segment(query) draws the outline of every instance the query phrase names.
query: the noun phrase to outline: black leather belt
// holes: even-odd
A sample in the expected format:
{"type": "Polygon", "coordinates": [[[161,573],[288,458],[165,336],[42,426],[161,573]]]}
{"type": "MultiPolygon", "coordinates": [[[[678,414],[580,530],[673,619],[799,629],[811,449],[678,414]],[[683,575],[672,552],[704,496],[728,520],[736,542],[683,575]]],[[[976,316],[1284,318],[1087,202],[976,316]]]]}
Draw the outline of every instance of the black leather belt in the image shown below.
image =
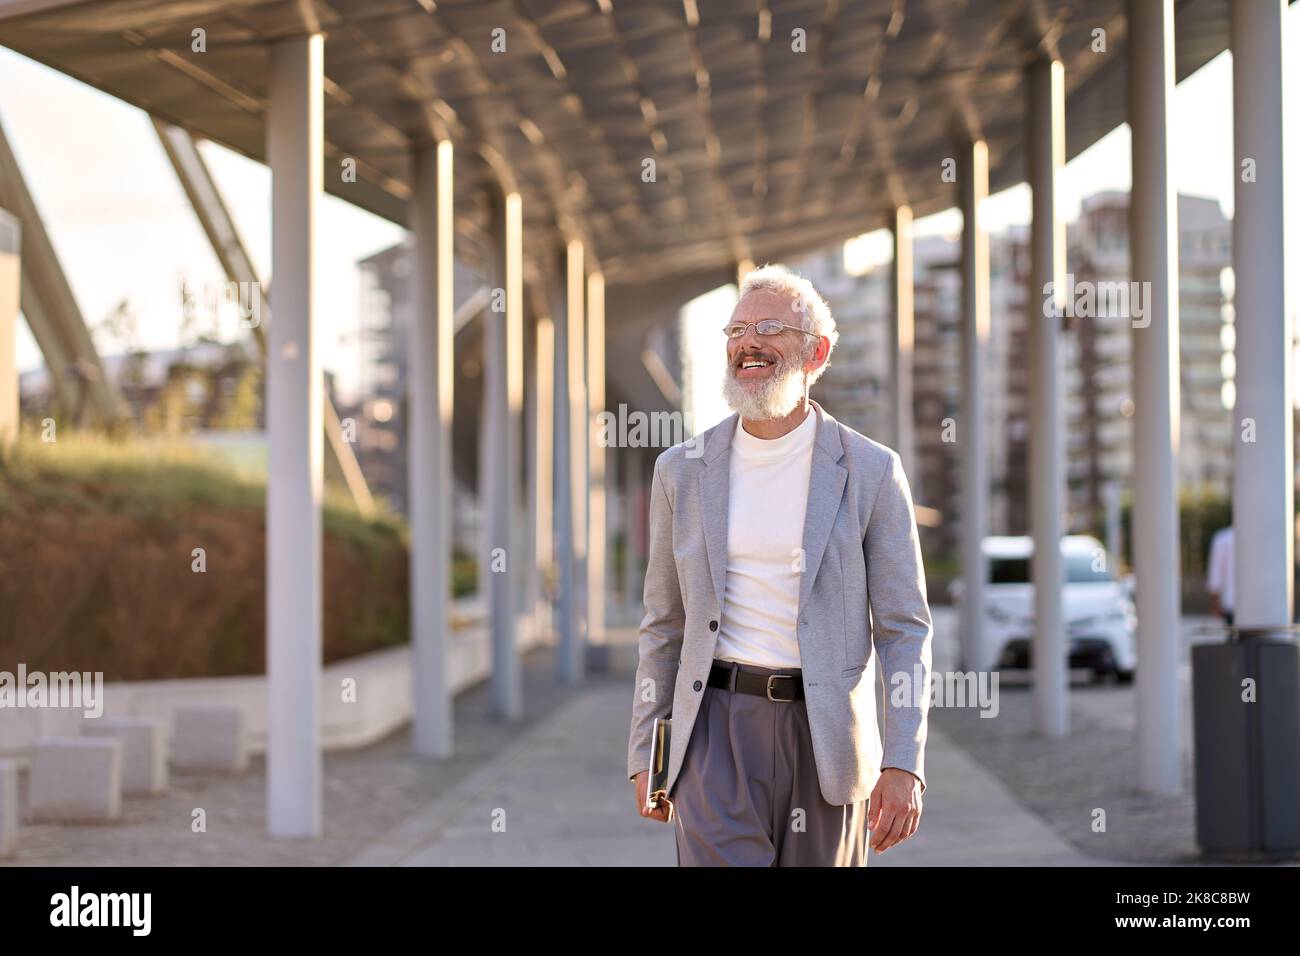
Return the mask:
{"type": "Polygon", "coordinates": [[[777,702],[791,702],[804,699],[804,691],[801,671],[796,670],[794,674],[763,674],[746,671],[716,660],[712,666],[708,681],[709,686],[760,696],[777,702]],[[730,686],[734,668],[735,674],[735,687],[730,686]]]}

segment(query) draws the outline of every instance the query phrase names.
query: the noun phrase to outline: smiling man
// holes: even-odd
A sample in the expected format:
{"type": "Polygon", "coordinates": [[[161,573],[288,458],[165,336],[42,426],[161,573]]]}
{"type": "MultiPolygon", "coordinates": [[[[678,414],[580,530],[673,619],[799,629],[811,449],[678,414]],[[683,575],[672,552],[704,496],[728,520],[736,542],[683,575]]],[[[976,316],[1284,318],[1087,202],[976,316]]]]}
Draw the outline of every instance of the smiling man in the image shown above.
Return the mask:
{"type": "Polygon", "coordinates": [[[736,413],[695,439],[693,455],[684,443],[664,451],[655,463],[650,509],[650,539],[628,761],[641,815],[675,824],[678,865],[867,865],[867,844],[880,853],[914,834],[921,815],[929,695],[911,688],[918,675],[928,689],[932,631],[913,505],[898,454],[837,422],[807,395],[824,369],[838,337],[830,310],[809,281],[777,265],[747,273],[728,323],[724,397],[736,413]],[[666,801],[645,808],[654,718],[673,718],[666,801]],[[877,725],[875,661],[891,693],[884,698],[884,742],[877,725]]]}

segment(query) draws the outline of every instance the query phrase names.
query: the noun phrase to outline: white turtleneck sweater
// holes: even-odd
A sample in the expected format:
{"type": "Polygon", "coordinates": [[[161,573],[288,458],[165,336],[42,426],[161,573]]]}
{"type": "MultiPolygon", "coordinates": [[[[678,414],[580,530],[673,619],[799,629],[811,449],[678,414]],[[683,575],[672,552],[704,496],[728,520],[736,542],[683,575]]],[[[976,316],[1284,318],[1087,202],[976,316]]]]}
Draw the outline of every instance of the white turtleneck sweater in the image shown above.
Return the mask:
{"type": "Polygon", "coordinates": [[[811,405],[803,422],[778,439],[761,439],[745,431],[742,422],[737,422],[731,450],[728,526],[728,552],[723,606],[715,657],[771,668],[801,667],[797,633],[797,620],[801,572],[804,562],[800,560],[812,457],[818,417],[811,405]]]}

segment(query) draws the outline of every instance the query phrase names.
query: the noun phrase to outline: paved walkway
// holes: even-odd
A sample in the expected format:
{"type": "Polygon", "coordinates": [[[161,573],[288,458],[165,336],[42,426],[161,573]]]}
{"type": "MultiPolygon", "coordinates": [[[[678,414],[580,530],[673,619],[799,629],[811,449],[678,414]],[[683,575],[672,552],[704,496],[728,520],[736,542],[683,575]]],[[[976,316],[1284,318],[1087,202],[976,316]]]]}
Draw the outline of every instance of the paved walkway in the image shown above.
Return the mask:
{"type": "MultiPolygon", "coordinates": [[[[675,866],[674,840],[671,827],[636,815],[630,784],[623,773],[631,706],[629,688],[614,685],[583,692],[470,775],[356,856],[352,865],[604,865],[675,866]]],[[[1087,865],[1093,863],[1056,835],[1041,819],[1020,805],[997,779],[974,763],[942,734],[932,729],[927,748],[928,790],[921,830],[906,843],[871,859],[870,865],[1087,865]]]]}
{"type": "Polygon", "coordinates": [[[670,827],[637,816],[630,784],[624,772],[630,716],[631,678],[626,686],[606,686],[584,692],[505,748],[502,752],[353,859],[353,865],[546,865],[550,866],[615,865],[675,865],[674,839],[670,827]]]}
{"type": "MultiPolygon", "coordinates": [[[[121,824],[83,827],[24,823],[16,856],[0,865],[563,865],[673,866],[676,859],[672,827],[639,817],[624,773],[636,647],[633,630],[609,650],[610,672],[576,687],[556,681],[553,656],[544,649],[525,657],[526,719],[502,722],[492,716],[489,688],[477,687],[456,698],[456,757],[430,761],[413,756],[407,729],[367,748],[324,756],[325,834],[311,841],[268,840],[265,835],[265,766],[258,758],[244,778],[175,775],[166,797],[126,800],[121,824]],[[207,831],[195,834],[190,826],[194,808],[207,811],[207,831]]],[[[1080,719],[1096,710],[1107,718],[1090,734],[1087,720],[1075,720],[1077,742],[1046,744],[1029,734],[1026,694],[1005,693],[1001,720],[981,720],[972,712],[932,713],[927,750],[928,789],[921,829],[910,841],[870,860],[872,865],[1085,865],[1099,862],[1062,836],[1087,826],[1096,805],[1110,808],[1116,844],[1136,844],[1157,818],[1173,816],[1181,834],[1190,827],[1188,813],[1170,814],[1166,805],[1129,796],[1121,785],[1096,786],[1097,779],[1131,775],[1116,759],[1132,749],[1115,695],[1133,688],[1078,695],[1080,719]]],[[[936,608],[935,666],[951,658],[953,618],[947,609],[936,608]]],[[[1153,844],[1128,855],[1138,861],[1179,861],[1153,844]]]]}

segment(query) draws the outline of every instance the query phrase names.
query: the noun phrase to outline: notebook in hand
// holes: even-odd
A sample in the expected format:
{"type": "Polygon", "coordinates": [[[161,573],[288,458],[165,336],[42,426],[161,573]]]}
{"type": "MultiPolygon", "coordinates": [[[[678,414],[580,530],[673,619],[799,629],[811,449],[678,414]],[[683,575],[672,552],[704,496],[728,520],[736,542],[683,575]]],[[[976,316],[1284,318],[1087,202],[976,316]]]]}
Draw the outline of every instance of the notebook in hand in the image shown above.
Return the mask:
{"type": "Polygon", "coordinates": [[[652,752],[649,782],[647,789],[646,807],[658,807],[660,798],[666,798],[671,724],[671,718],[656,718],[653,725],[652,736],[652,752]]]}

